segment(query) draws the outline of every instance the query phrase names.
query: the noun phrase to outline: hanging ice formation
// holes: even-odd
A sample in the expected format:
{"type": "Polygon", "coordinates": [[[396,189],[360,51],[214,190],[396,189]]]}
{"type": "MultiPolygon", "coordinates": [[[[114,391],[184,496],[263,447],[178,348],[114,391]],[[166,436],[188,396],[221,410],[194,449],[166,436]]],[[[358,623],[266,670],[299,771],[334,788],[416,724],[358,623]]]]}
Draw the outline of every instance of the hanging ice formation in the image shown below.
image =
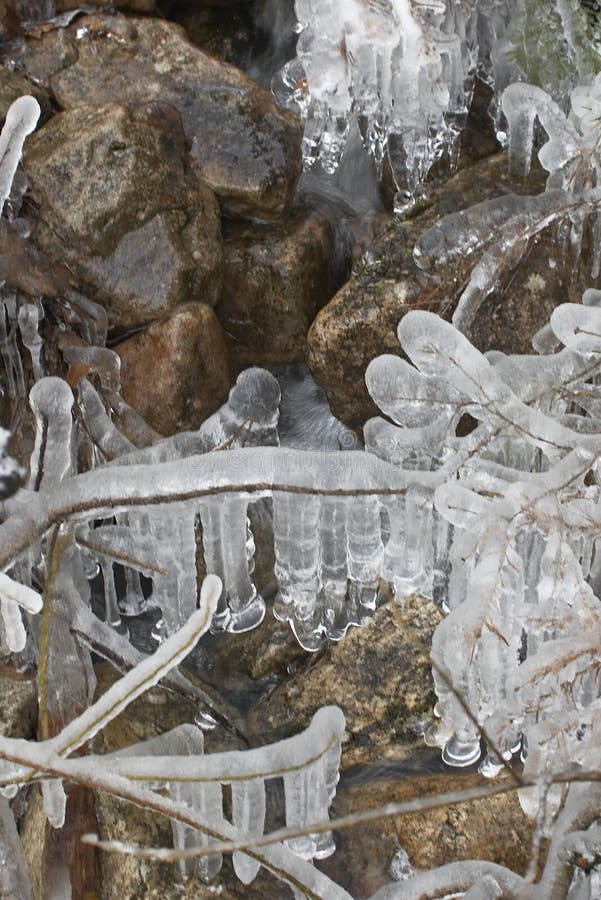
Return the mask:
{"type": "MultiPolygon", "coordinates": [[[[260,837],[265,829],[267,811],[265,783],[279,778],[284,788],[284,812],[286,826],[302,828],[309,824],[327,821],[329,807],[335,794],[345,721],[341,710],[336,707],[323,707],[314,716],[308,728],[299,734],[275,744],[244,751],[233,751],[203,756],[203,734],[196,726],[183,726],[157,738],[102,757],[101,762],[115,775],[145,781],[158,788],[167,784],[170,796],[179,802],[184,802],[215,826],[227,824],[223,807],[222,786],[230,785],[232,793],[231,824],[241,834],[260,837]]],[[[285,845],[303,860],[325,859],[336,850],[332,834],[328,831],[292,839],[285,845]]],[[[193,828],[174,822],[174,845],[178,850],[211,845],[215,842],[193,828]]],[[[197,874],[208,882],[219,872],[222,862],[220,854],[181,864],[184,875],[197,874]]],[[[234,869],[242,883],[251,884],[260,869],[260,862],[241,852],[233,854],[234,869]]]]}
{"type": "Polygon", "coordinates": [[[297,0],[295,5],[300,31],[296,58],[287,65],[274,84],[276,98],[300,107],[305,127],[303,152],[306,165],[312,165],[318,157],[327,172],[333,172],[339,164],[353,119],[359,123],[364,142],[380,166],[386,154],[389,135],[396,135],[402,142],[405,176],[398,176],[413,191],[424,178],[432,162],[453,139],[453,119],[466,113],[470,92],[469,79],[474,69],[472,22],[462,22],[455,31],[454,12],[447,14],[445,0],[415,3],[410,0],[376,0],[366,3],[361,0],[297,0]]]}
{"type": "Polygon", "coordinates": [[[277,100],[299,110],[304,126],[303,154],[306,167],[319,160],[326,172],[332,173],[340,163],[350,130],[358,126],[364,144],[379,166],[387,159],[399,190],[414,193],[423,184],[434,161],[447,152],[453,162],[458,134],[470,105],[476,73],[497,92],[491,110],[499,126],[497,99],[509,82],[529,78],[561,100],[574,84],[590,79],[599,69],[601,61],[594,50],[595,39],[578,0],[503,0],[317,0],[295,0],[299,36],[296,55],[274,79],[273,90],[277,100]]]}

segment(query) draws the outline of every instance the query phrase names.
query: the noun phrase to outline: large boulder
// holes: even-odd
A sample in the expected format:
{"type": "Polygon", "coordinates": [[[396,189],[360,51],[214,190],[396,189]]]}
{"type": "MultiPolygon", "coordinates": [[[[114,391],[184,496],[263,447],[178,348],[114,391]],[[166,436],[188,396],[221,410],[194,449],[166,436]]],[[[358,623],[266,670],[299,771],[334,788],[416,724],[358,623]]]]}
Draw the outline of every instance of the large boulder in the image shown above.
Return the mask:
{"type": "Polygon", "coordinates": [[[221,290],[223,255],[218,204],[211,190],[189,170],[185,138],[177,111],[155,100],[132,108],[116,104],[77,107],[56,116],[30,138],[26,147],[25,166],[40,212],[34,235],[40,248],[69,264],[89,297],[107,308],[110,327],[120,329],[134,328],[159,318],[183,302],[201,300],[214,305],[221,290]]]}
{"type": "Polygon", "coordinates": [[[140,104],[150,100],[162,100],[180,112],[198,171],[218,196],[224,210],[230,214],[268,219],[279,218],[290,207],[301,164],[301,130],[295,115],[277,108],[271,95],[236,68],[209,56],[189,42],[180,26],[159,19],[116,16],[101,13],[78,18],[66,29],[52,30],[27,41],[21,61],[26,70],[51,89],[58,103],[65,109],[114,102],[140,104]]]}

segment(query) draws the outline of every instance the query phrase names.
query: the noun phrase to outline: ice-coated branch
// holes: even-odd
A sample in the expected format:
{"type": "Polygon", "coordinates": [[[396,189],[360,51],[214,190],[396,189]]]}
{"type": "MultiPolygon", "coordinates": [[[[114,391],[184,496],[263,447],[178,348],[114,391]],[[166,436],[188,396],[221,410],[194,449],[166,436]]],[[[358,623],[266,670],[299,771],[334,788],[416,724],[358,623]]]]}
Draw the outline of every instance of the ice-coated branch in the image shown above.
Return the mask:
{"type": "MultiPolygon", "coordinates": [[[[97,765],[98,757],[73,758],[66,760],[52,752],[44,745],[23,740],[0,737],[0,757],[11,761],[24,768],[33,769],[51,776],[83,784],[130,801],[136,805],[164,815],[191,828],[201,831],[215,842],[235,843],[244,849],[246,839],[226,821],[216,823],[196,812],[188,806],[163,796],[148,788],[107,772],[97,765]]],[[[346,891],[309,863],[281,844],[271,842],[261,850],[249,848],[245,851],[280,879],[287,882],[312,900],[353,900],[346,891]]]]}
{"type": "Polygon", "coordinates": [[[166,674],[178,665],[191,651],[199,639],[209,628],[221,591],[221,585],[217,576],[209,575],[203,582],[200,599],[200,607],[178,631],[168,639],[150,656],[143,659],[131,670],[105,692],[102,697],[64,728],[58,736],[49,743],[48,747],[54,752],[69,754],[91,738],[135,699],[160,680],[166,674]]]}
{"type": "Polygon", "coordinates": [[[338,707],[322,707],[315,714],[308,728],[300,734],[260,748],[211,754],[204,757],[201,763],[192,757],[175,759],[171,756],[144,756],[142,746],[136,759],[125,757],[121,759],[118,751],[105,757],[111,771],[131,779],[154,782],[171,781],[218,782],[222,784],[230,784],[236,781],[247,781],[259,778],[276,777],[293,771],[302,769],[310,763],[316,762],[341,740],[345,725],[344,715],[338,707]]]}
{"type": "Polygon", "coordinates": [[[428,897],[438,897],[463,893],[467,896],[467,891],[487,876],[491,876],[503,891],[502,895],[505,900],[518,900],[522,897],[521,890],[524,883],[523,878],[505,867],[494,863],[475,860],[467,860],[453,863],[417,874],[410,879],[399,884],[389,885],[379,889],[369,900],[421,900],[428,897]]]}

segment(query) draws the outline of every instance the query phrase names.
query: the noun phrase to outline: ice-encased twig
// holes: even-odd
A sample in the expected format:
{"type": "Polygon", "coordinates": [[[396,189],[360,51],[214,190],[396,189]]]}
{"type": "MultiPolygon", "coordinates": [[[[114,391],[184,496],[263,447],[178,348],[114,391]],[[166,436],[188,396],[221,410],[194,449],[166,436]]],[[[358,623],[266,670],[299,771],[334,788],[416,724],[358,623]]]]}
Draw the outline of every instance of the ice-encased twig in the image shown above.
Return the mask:
{"type": "MultiPolygon", "coordinates": [[[[164,814],[177,821],[204,832],[212,838],[214,843],[222,842],[244,844],[246,838],[225,821],[217,825],[193,810],[130,780],[106,771],[97,764],[100,757],[95,756],[66,759],[49,751],[47,745],[23,740],[0,737],[0,757],[9,760],[50,775],[85,784],[135,803],[139,806],[164,814]]],[[[271,843],[262,849],[249,847],[246,852],[278,877],[297,889],[313,900],[353,900],[347,892],[312,865],[297,856],[281,844],[271,843]]],[[[166,850],[164,856],[174,852],[166,850]]]]}
{"type": "Polygon", "coordinates": [[[93,736],[139,695],[158,682],[163,676],[180,663],[195,645],[201,635],[208,630],[222,586],[216,576],[206,576],[201,592],[201,606],[188,620],[177,633],[163,643],[152,655],[141,660],[137,665],[106,691],[104,695],[83,713],[64,727],[58,736],[47,743],[49,752],[70,753],[93,736]]]}

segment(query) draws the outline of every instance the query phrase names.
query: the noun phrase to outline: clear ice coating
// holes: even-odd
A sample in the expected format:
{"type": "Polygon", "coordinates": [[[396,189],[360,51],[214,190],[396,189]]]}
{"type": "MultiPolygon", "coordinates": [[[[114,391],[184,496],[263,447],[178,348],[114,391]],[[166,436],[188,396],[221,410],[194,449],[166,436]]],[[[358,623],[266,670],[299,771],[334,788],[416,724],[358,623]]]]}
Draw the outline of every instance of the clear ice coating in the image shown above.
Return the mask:
{"type": "MultiPolygon", "coordinates": [[[[260,836],[264,834],[266,809],[266,782],[276,780],[283,783],[286,826],[302,828],[327,822],[337,783],[345,721],[342,710],[329,705],[318,710],[307,729],[290,738],[254,749],[202,755],[204,746],[202,732],[194,726],[184,725],[156,738],[103,757],[113,775],[143,780],[159,788],[167,783],[170,796],[185,803],[218,830],[228,821],[224,808],[223,786],[231,786],[231,823],[239,835],[260,836]]],[[[303,860],[322,859],[334,853],[335,845],[331,831],[320,832],[288,840],[285,845],[303,860]]],[[[174,846],[182,850],[214,845],[214,838],[182,823],[173,823],[174,846]]],[[[182,875],[198,874],[207,883],[221,870],[222,856],[215,854],[181,862],[182,875]]],[[[243,884],[251,884],[262,865],[259,860],[242,852],[233,854],[234,870],[243,884]]]]}
{"type": "Polygon", "coordinates": [[[471,9],[461,16],[457,10],[447,11],[447,4],[441,0],[416,3],[411,0],[372,0],[296,0],[295,7],[300,30],[296,56],[275,79],[273,88],[277,100],[300,108],[305,127],[303,149],[305,164],[312,165],[318,158],[327,173],[336,170],[346,145],[352,119],[358,121],[364,143],[380,166],[388,153],[388,139],[392,135],[402,143],[403,171],[397,170],[399,185],[414,191],[423,180],[432,162],[453,139],[452,119],[466,113],[471,92],[471,78],[475,64],[473,48],[475,20],[471,9]]]}

